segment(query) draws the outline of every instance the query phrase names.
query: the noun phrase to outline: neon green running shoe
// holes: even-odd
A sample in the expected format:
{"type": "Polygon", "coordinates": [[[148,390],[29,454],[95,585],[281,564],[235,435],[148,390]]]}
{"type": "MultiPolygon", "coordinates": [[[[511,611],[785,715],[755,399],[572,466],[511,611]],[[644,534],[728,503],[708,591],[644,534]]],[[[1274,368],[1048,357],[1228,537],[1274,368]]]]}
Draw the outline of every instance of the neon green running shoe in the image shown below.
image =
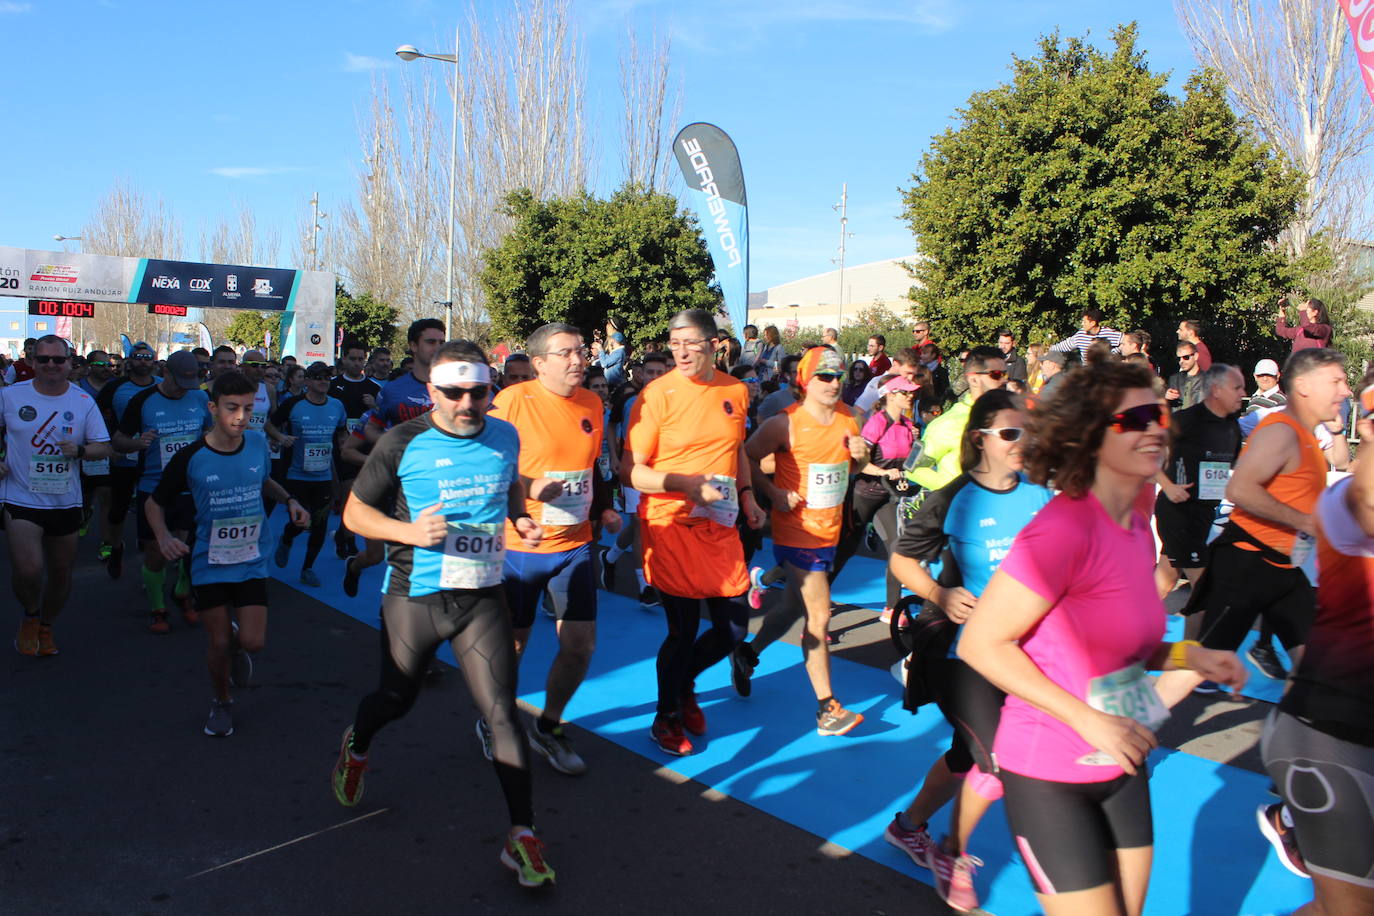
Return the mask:
{"type": "Polygon", "coordinates": [[[501,863],[516,873],[519,883],[525,887],[537,887],[556,884],[555,873],[544,858],[543,843],[531,832],[524,832],[513,838],[508,837],[500,857],[501,863]]]}
{"type": "Polygon", "coordinates": [[[354,728],[350,725],[343,734],[339,757],[331,777],[334,794],[340,804],[350,807],[354,806],[361,800],[364,790],[364,774],[367,769],[367,759],[365,755],[360,759],[355,758],[350,748],[354,728]]]}
{"type": "Polygon", "coordinates": [[[108,561],[112,552],[112,545],[103,542],[99,545],[98,552],[98,559],[102,562],[108,561]]]}

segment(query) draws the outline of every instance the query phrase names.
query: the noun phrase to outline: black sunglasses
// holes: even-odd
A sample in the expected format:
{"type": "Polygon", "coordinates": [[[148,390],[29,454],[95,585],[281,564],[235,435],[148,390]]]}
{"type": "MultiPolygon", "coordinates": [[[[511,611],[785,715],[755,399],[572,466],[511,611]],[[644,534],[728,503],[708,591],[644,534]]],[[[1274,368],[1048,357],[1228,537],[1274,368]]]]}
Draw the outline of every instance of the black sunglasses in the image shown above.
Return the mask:
{"type": "Polygon", "coordinates": [[[60,364],[68,362],[69,357],[65,356],[45,355],[37,355],[33,358],[36,364],[48,364],[55,363],[60,364]]]}
{"type": "Polygon", "coordinates": [[[447,386],[435,386],[446,398],[455,401],[460,401],[465,394],[470,396],[475,401],[480,401],[486,398],[490,390],[490,386],[485,384],[478,384],[467,387],[447,386]]]}
{"type": "Polygon", "coordinates": [[[1114,414],[1111,418],[1113,431],[1120,433],[1125,432],[1141,432],[1147,430],[1151,423],[1156,423],[1168,430],[1170,417],[1167,410],[1157,403],[1151,403],[1137,406],[1114,414]]]}

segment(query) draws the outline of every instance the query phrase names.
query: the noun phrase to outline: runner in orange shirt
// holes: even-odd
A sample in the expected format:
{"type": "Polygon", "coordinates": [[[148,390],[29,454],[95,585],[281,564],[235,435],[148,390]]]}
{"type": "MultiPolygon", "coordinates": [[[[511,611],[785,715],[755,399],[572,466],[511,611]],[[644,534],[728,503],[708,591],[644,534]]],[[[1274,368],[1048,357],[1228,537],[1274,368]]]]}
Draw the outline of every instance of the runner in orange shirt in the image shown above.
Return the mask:
{"type": "Polygon", "coordinates": [[[693,682],[700,672],[725,658],[747,633],[748,611],[743,599],[749,583],[735,520],[741,509],[751,527],[762,527],[766,517],[753,499],[749,464],[743,454],[748,402],[746,385],[714,368],[716,324],[709,312],[694,309],[678,313],[669,324],[669,345],[676,367],[644,388],[631,413],[621,479],[644,494],[639,505],[646,578],[661,594],[669,632],[658,653],[658,704],[650,737],[667,753],[683,756],[694,750],[684,731],[705,734],[706,720],[695,698],[693,682]],[[711,630],[697,638],[703,599],[711,616],[711,630]]]}
{"type": "MultiPolygon", "coordinates": [[[[545,707],[530,732],[530,744],[559,772],[576,776],[587,768],[560,724],[562,713],[586,674],[595,645],[597,590],[592,548],[592,516],[612,533],[618,532],[622,520],[610,505],[610,494],[596,470],[603,434],[603,408],[599,396],[582,387],[589,356],[578,329],[565,323],[549,323],[536,330],[526,343],[536,378],[504,388],[495,398],[489,413],[516,426],[520,439],[519,477],[527,492],[526,511],[544,528],[544,537],[536,547],[525,547],[511,522],[507,523],[503,584],[512,614],[517,656],[523,655],[542,595],[549,595],[560,647],[547,676],[545,707]]],[[[481,718],[476,729],[490,758],[490,734],[481,718]]]]}
{"type": "MultiPolygon", "coordinates": [[[[828,347],[808,348],[798,366],[796,383],[804,392],[804,400],[790,406],[758,428],[745,447],[759,488],[770,494],[775,557],[788,576],[785,599],[767,615],[790,624],[804,607],[806,616],[802,647],[807,672],[818,699],[817,730],[822,735],[843,735],[859,724],[864,717],[843,707],[832,695],[827,632],[831,611],[829,576],[841,530],[850,473],[868,459],[868,448],[850,409],[839,401],[845,372],[841,357],[828,347]],[[773,455],[777,466],[771,483],[763,474],[758,463],[773,455]]],[[[741,644],[732,658],[733,675],[747,679],[757,661],[756,646],[741,644]]]]}

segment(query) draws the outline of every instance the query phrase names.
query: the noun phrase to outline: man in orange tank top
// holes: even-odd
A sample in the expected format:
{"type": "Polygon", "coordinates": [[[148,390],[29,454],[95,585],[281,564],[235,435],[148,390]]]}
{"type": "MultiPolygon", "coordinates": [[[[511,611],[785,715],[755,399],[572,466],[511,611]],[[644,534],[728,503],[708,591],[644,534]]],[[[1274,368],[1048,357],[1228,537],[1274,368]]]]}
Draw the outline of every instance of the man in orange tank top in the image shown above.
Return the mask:
{"type": "MultiPolygon", "coordinates": [[[[620,531],[621,519],[611,506],[609,489],[594,468],[601,453],[604,415],[600,398],[583,386],[589,357],[579,330],[566,323],[549,323],[534,331],[526,346],[536,378],[506,387],[496,396],[489,413],[514,425],[520,437],[519,478],[526,491],[526,511],[542,525],[545,535],[537,547],[524,546],[512,522],[507,522],[503,585],[512,615],[517,659],[524,653],[542,596],[554,618],[560,648],[548,672],[544,708],[530,732],[530,745],[561,773],[578,776],[587,768],[560,724],[563,711],[586,675],[595,644],[597,605],[596,571],[592,551],[592,518],[614,533],[620,531]]],[[[476,726],[485,751],[491,746],[484,719],[476,726]]]]}
{"type": "MultiPolygon", "coordinates": [[[[1313,548],[1316,531],[1314,509],[1326,482],[1327,462],[1313,429],[1340,416],[1341,405],[1350,395],[1341,354],[1332,349],[1307,349],[1291,354],[1283,369],[1282,386],[1288,398],[1287,406],[1266,416],[1245,443],[1224,494],[1236,505],[1222,534],[1210,546],[1206,571],[1196,586],[1185,613],[1203,613],[1200,641],[1207,648],[1237,650],[1259,617],[1281,641],[1296,665],[1315,613],[1315,591],[1300,567],[1313,548]]],[[[1201,683],[1202,678],[1189,670],[1162,673],[1157,688],[1165,704],[1172,707],[1201,683]]]]}
{"type": "Polygon", "coordinates": [[[630,415],[621,480],[643,494],[639,506],[646,578],[660,593],[668,629],[657,658],[658,702],[650,737],[665,752],[682,757],[694,750],[685,733],[705,734],[706,721],[693,693],[696,675],[725,658],[748,631],[748,609],[742,600],[749,583],[735,520],[741,511],[752,528],[760,528],[767,518],[754,501],[749,463],[743,454],[749,396],[745,384],[714,368],[716,324],[709,312],[694,309],[679,313],[669,322],[669,348],[676,367],[644,387],[630,415]],[[706,603],[712,627],[698,639],[702,600],[706,603]]]}
{"type": "MultiPolygon", "coordinates": [[[[831,610],[829,577],[841,531],[850,473],[868,459],[868,449],[850,409],[839,400],[845,372],[841,357],[826,346],[807,349],[797,369],[796,383],[805,396],[758,428],[745,446],[758,487],[767,489],[773,506],[772,531],[776,560],[786,570],[788,586],[783,602],[768,615],[791,619],[804,607],[806,617],[801,646],[807,671],[818,700],[817,729],[821,735],[843,735],[861,722],[863,716],[845,708],[832,696],[827,632],[831,610]],[[769,483],[758,464],[771,455],[775,460],[775,474],[769,483]]],[[[750,671],[758,659],[754,648],[742,644],[733,660],[736,676],[750,671]]]]}

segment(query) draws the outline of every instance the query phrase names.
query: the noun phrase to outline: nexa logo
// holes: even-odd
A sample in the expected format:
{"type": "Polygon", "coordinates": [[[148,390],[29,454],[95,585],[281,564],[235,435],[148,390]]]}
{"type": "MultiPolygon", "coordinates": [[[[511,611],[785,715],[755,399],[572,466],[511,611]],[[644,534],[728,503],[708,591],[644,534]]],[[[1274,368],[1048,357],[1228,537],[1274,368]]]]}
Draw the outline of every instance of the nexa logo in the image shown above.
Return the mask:
{"type": "Polygon", "coordinates": [[[211,286],[211,279],[191,278],[188,283],[189,290],[210,292],[211,286]]]}
{"type": "Polygon", "coordinates": [[[180,289],[180,283],[179,278],[160,276],[155,277],[151,282],[151,285],[156,288],[173,289],[180,289]]]}
{"type": "Polygon", "coordinates": [[[700,190],[707,194],[707,206],[713,217],[713,222],[720,246],[727,256],[727,267],[738,266],[742,260],[735,234],[725,210],[724,202],[720,196],[707,158],[702,149],[700,141],[694,138],[685,138],[682,143],[684,151],[688,154],[690,163],[698,176],[700,190]]]}

